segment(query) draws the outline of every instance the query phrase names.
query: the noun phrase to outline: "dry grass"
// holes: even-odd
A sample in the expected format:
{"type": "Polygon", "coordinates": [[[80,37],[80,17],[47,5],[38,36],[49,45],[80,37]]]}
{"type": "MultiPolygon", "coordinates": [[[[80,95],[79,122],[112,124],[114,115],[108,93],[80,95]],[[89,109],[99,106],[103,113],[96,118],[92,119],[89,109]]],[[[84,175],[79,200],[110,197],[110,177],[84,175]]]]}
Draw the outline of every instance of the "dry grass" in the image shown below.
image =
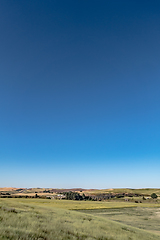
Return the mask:
{"type": "MultiPolygon", "coordinates": [[[[70,239],[79,240],[92,240],[90,239],[99,240],[138,240],[136,239],[145,240],[160,240],[160,236],[129,226],[119,223],[114,222],[102,217],[99,217],[84,213],[80,213],[76,211],[72,211],[64,209],[59,208],[60,205],[66,208],[70,207],[70,205],[65,205],[64,201],[59,201],[60,202],[59,206],[57,201],[43,201],[40,199],[0,199],[0,240],[4,240],[9,239],[15,240],[19,239],[24,240],[57,240],[55,239],[62,240],[60,239],[66,240],[70,239]]],[[[72,205],[75,205],[75,202],[70,201],[72,205]]],[[[88,202],[88,204],[92,204],[92,202],[88,202]]],[[[81,203],[85,205],[85,202],[81,203]]]]}

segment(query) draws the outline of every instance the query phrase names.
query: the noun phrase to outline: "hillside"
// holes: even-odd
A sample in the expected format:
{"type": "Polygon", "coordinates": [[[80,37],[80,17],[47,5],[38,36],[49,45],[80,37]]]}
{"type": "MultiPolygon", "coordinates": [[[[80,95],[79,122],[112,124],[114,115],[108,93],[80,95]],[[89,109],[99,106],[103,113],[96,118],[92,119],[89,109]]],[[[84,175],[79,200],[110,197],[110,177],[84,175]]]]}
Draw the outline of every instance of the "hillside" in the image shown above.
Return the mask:
{"type": "MultiPolygon", "coordinates": [[[[1,222],[0,227],[0,239],[6,240],[7,239],[18,240],[16,239],[29,240],[51,240],[56,239],[61,240],[65,240],[71,239],[76,240],[92,240],[90,239],[99,240],[135,240],[139,239],[144,240],[160,240],[160,235],[144,230],[129,226],[125,224],[118,223],[114,221],[109,220],[106,218],[95,216],[90,214],[82,213],[76,211],[72,211],[56,207],[56,202],[50,200],[43,200],[37,199],[36,201],[31,199],[0,199],[0,218],[1,222]],[[55,202],[54,207],[51,203],[55,202]]],[[[56,201],[61,202],[61,206],[63,205],[64,201],[56,201]]],[[[74,201],[73,204],[77,204],[74,201]]]]}

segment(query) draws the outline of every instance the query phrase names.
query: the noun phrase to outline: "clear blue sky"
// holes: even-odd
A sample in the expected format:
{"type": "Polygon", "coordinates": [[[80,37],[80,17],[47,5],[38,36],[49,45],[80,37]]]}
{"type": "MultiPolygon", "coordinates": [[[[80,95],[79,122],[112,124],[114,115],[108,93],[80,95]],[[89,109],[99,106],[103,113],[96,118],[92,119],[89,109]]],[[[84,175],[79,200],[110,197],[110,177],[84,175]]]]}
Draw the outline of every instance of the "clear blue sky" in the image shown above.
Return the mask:
{"type": "Polygon", "coordinates": [[[127,187],[131,188],[150,187],[160,187],[160,80],[160,0],[147,1],[109,0],[92,1],[80,0],[76,1],[70,0],[31,0],[1,0],[0,5],[0,171],[0,187],[42,187],[65,188],[75,187],[92,188],[104,188],[127,187]]]}

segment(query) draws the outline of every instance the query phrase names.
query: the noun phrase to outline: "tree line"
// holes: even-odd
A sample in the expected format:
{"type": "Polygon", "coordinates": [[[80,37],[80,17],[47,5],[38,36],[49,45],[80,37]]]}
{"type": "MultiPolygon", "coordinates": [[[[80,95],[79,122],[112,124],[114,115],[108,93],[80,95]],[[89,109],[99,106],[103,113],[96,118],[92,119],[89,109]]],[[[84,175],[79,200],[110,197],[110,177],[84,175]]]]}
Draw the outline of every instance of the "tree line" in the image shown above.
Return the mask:
{"type": "Polygon", "coordinates": [[[78,192],[74,192],[70,191],[68,192],[64,192],[63,194],[65,195],[65,199],[68,200],[92,200],[90,201],[94,200],[91,196],[87,196],[83,193],[81,196],[78,192]]]}

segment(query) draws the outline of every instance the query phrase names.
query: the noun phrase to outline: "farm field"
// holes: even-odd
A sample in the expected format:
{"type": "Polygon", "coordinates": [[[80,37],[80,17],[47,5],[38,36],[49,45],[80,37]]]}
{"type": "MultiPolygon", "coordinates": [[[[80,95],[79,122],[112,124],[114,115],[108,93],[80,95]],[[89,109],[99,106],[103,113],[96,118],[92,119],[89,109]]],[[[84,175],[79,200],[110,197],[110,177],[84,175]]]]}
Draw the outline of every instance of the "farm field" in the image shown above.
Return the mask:
{"type": "Polygon", "coordinates": [[[56,239],[88,239],[109,240],[134,240],[138,239],[145,240],[160,239],[158,228],[158,219],[155,214],[159,211],[160,206],[157,204],[143,204],[138,207],[135,203],[123,202],[103,202],[81,201],[58,200],[40,199],[30,199],[0,198],[0,239],[38,239],[43,239],[47,240],[56,239]],[[148,224],[145,229],[145,222],[149,221],[148,224]],[[136,225],[135,220],[140,222],[136,225]],[[147,218],[154,220],[146,220],[147,218]]]}

